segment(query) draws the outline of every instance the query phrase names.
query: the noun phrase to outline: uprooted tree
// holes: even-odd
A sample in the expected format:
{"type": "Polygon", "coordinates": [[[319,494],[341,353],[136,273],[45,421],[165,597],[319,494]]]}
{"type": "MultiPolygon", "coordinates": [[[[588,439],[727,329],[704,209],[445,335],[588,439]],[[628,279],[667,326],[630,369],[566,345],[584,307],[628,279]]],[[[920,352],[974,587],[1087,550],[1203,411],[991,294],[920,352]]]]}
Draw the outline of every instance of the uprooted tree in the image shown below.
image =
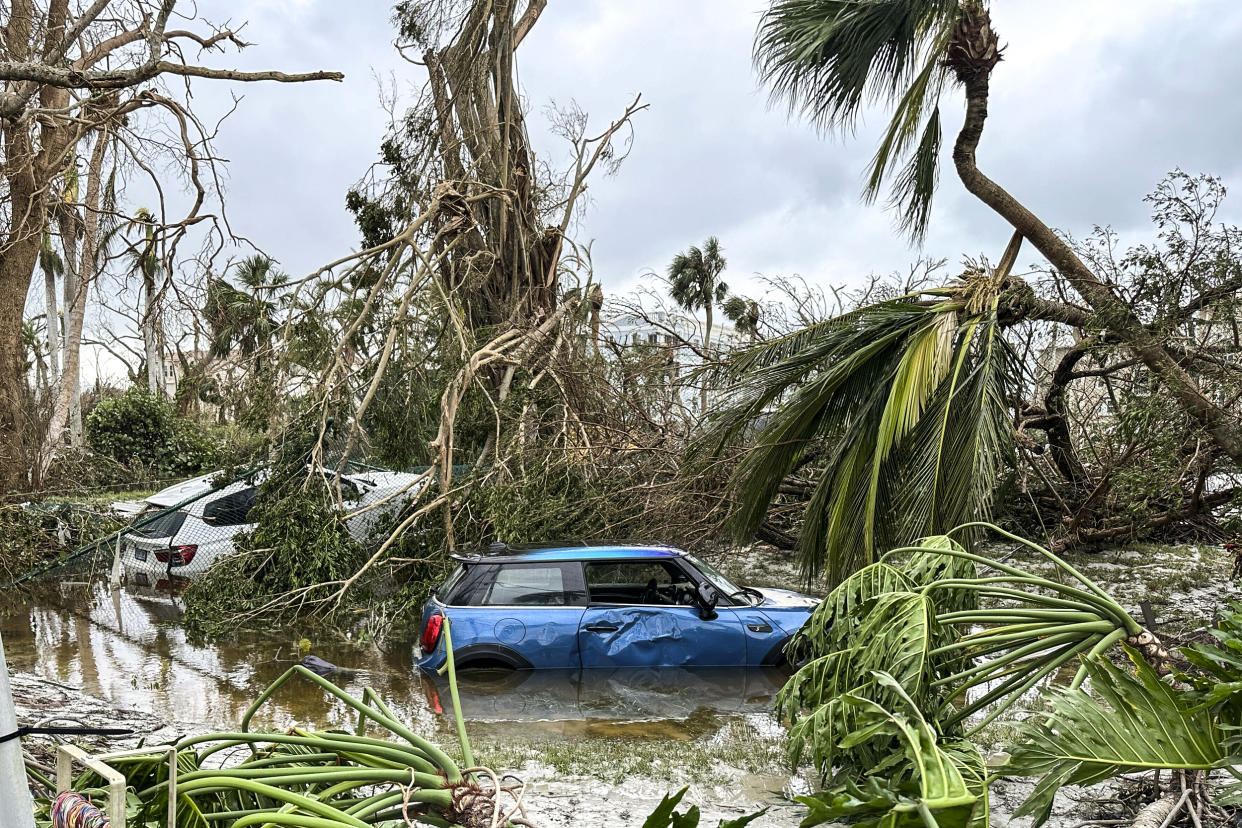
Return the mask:
{"type": "MultiPolygon", "coordinates": [[[[669,443],[675,424],[663,419],[668,371],[661,352],[601,353],[598,331],[602,293],[592,274],[589,247],[570,238],[590,177],[615,171],[626,155],[632,117],[644,107],[635,99],[608,125],[589,133],[587,115],[573,106],[551,110],[552,131],[570,144],[568,168],[555,171],[530,146],[515,73],[515,55],[545,5],[477,1],[464,4],[407,3],[397,6],[398,47],[428,73],[422,93],[393,123],[375,168],[346,195],[366,247],[280,289],[288,307],[271,348],[278,386],[305,380],[304,397],[273,412],[271,432],[283,443],[313,437],[291,466],[343,470],[360,451],[389,464],[426,468],[399,496],[407,501],[346,568],[294,585],[263,566],[270,554],[242,552],[237,565],[195,584],[189,605],[211,614],[211,595],[232,594],[228,578],[245,577],[250,598],[244,616],[331,613],[345,602],[415,599],[457,545],[492,539],[534,541],[549,537],[645,534],[640,527],[682,509],[678,538],[705,532],[722,521],[726,503],[715,494],[688,507],[701,494],[675,480],[679,447],[669,443]],[[308,326],[328,332],[312,377],[295,364],[299,338],[308,326]]],[[[326,521],[324,531],[340,534],[348,517],[338,488],[319,486],[314,473],[305,487],[288,487],[280,496],[333,499],[338,521],[326,521]]]]}

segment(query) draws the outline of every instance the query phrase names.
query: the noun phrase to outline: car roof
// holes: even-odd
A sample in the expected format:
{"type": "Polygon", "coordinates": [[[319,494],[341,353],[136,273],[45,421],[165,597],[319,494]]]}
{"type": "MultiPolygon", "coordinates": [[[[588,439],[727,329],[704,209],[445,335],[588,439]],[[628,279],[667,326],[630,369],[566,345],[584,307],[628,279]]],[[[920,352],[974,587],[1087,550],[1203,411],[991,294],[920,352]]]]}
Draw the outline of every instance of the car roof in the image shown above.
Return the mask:
{"type": "Polygon", "coordinates": [[[587,544],[558,543],[535,547],[517,548],[505,547],[493,553],[452,556],[464,564],[578,561],[637,560],[656,560],[683,557],[686,553],[679,548],[663,545],[641,544],[617,544],[609,543],[587,544]]]}

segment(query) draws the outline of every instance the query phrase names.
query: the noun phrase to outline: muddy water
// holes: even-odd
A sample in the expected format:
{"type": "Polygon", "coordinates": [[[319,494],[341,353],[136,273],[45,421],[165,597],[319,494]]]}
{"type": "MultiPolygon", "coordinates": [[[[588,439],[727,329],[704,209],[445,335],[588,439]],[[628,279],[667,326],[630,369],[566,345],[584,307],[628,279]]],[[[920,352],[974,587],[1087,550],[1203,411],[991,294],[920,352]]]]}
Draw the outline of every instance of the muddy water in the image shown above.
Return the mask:
{"type": "MultiPolygon", "coordinates": [[[[770,805],[787,812],[789,775],[780,769],[781,728],[771,716],[772,699],[786,676],[774,671],[639,670],[549,671],[463,675],[460,681],[462,707],[477,751],[539,783],[551,802],[574,800],[576,809],[590,808],[595,798],[579,789],[597,790],[606,798],[643,791],[633,802],[633,824],[641,824],[642,802],[688,782],[709,814],[714,801],[724,817],[751,806],[770,805]],[[753,742],[763,768],[747,767],[743,755],[753,742]]],[[[64,588],[48,596],[11,599],[0,607],[0,627],[10,668],[103,699],[111,708],[140,711],[172,724],[179,733],[234,728],[261,691],[301,658],[297,642],[287,633],[218,644],[192,642],[180,624],[181,610],[174,600],[111,590],[100,584],[64,588]]],[[[412,646],[387,647],[315,642],[310,652],[342,668],[331,680],[356,697],[371,685],[404,721],[448,747],[455,744],[448,689],[443,679],[426,677],[413,666],[412,646]]],[[[294,724],[324,728],[352,725],[351,710],[305,681],[286,684],[257,714],[254,726],[284,729],[294,724]]],[[[791,811],[787,821],[765,820],[758,825],[797,824],[791,811]]],[[[559,824],[554,808],[545,823],[559,824]]],[[[631,824],[619,818],[601,824],[631,824]]]]}

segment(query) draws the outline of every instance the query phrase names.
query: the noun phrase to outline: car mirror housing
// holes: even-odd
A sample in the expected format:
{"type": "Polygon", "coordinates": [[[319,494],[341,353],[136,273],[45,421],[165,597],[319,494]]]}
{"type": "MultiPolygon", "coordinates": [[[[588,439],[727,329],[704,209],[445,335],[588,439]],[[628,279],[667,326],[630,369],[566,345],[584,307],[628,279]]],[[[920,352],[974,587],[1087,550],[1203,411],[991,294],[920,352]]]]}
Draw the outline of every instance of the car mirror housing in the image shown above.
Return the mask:
{"type": "Polygon", "coordinates": [[[710,620],[716,617],[715,608],[719,600],[719,593],[714,586],[707,582],[701,582],[698,586],[695,593],[700,611],[700,616],[705,620],[710,620]]]}

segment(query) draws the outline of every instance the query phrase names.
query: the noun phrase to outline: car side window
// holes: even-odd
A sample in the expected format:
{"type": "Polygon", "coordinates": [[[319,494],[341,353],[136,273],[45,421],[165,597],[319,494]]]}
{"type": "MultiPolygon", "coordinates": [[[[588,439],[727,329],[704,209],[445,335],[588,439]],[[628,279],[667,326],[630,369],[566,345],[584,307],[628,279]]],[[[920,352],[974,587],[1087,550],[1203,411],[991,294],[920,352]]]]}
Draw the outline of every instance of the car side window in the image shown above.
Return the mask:
{"type": "Polygon", "coordinates": [[[565,568],[561,564],[544,565],[522,564],[508,564],[499,567],[482,603],[486,605],[555,606],[575,605],[581,603],[581,597],[567,580],[565,568]]]}
{"type": "Polygon", "coordinates": [[[607,604],[689,605],[694,601],[689,591],[694,587],[687,574],[674,563],[666,561],[623,561],[619,562],[593,562],[586,565],[585,575],[591,602],[607,604]]]}
{"type": "Polygon", "coordinates": [[[213,526],[223,527],[247,524],[248,515],[253,507],[257,491],[257,487],[248,487],[240,491],[217,498],[204,505],[203,512],[203,520],[213,526]]]}

